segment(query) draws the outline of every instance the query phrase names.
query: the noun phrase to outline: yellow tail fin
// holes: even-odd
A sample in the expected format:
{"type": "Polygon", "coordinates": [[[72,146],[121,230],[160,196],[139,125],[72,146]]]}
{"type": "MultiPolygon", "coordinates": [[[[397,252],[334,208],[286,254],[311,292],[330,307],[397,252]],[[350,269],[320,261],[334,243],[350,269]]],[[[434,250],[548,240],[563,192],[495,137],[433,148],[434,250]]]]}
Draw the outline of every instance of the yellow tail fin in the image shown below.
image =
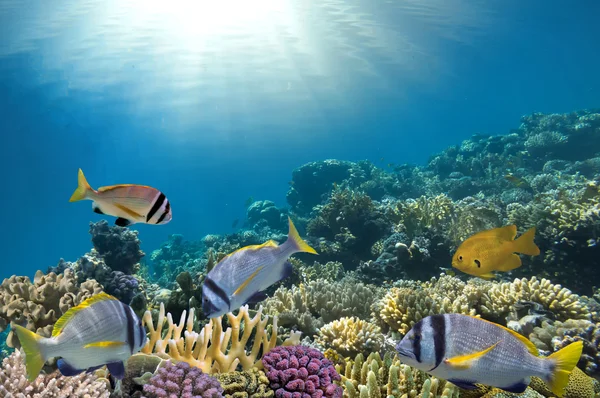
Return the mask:
{"type": "Polygon", "coordinates": [[[87,181],[81,169],[79,169],[78,176],[78,187],[72,195],[69,202],[73,202],[82,200],[86,198],[88,192],[92,191],[91,187],[87,181]]]}
{"type": "Polygon", "coordinates": [[[527,231],[514,241],[515,248],[514,250],[515,252],[527,255],[535,256],[540,254],[540,250],[534,242],[534,240],[536,229],[537,228],[533,227],[527,231]]]}
{"type": "Polygon", "coordinates": [[[305,252],[313,254],[318,254],[315,249],[310,246],[301,238],[292,221],[288,216],[289,228],[288,237],[287,241],[294,246],[297,250],[301,252],[305,252]]]}
{"type": "Polygon", "coordinates": [[[559,397],[563,397],[564,390],[568,383],[570,375],[573,369],[577,364],[581,356],[583,348],[583,341],[577,341],[572,343],[560,350],[550,355],[547,359],[554,362],[554,369],[549,378],[548,383],[553,393],[559,397]]]}
{"type": "Polygon", "coordinates": [[[11,326],[17,334],[20,343],[25,353],[25,360],[28,380],[31,382],[38,376],[46,360],[41,352],[40,341],[44,338],[19,325],[15,325],[11,326]]]}

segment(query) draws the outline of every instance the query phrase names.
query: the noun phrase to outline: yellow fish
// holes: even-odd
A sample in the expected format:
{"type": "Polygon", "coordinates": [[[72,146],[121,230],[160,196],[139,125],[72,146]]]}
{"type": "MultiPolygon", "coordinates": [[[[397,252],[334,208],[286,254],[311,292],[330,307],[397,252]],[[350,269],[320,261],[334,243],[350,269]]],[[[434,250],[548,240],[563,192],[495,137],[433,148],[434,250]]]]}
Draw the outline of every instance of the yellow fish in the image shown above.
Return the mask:
{"type": "Polygon", "coordinates": [[[540,251],[534,242],[535,227],[530,229],[515,240],[517,228],[514,224],[503,227],[479,232],[465,240],[458,248],[452,259],[452,266],[464,273],[486,279],[494,278],[492,271],[509,271],[520,267],[522,263],[518,253],[534,256],[539,255],[540,251]]]}

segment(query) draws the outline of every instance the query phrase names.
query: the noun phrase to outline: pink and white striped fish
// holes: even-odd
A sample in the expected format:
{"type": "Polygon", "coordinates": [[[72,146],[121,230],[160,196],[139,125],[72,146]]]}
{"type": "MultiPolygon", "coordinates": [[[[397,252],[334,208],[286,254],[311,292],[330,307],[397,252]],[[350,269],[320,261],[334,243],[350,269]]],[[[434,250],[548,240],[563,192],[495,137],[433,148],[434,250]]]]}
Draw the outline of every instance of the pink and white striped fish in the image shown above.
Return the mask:
{"type": "Polygon", "coordinates": [[[88,183],[81,169],[79,169],[78,178],[78,186],[69,201],[73,202],[87,199],[93,201],[92,209],[95,213],[116,216],[115,225],[124,227],[135,223],[158,224],[165,224],[171,221],[172,215],[170,203],[166,197],[161,191],[148,186],[129,184],[124,184],[101,187],[95,190],[88,183]]]}

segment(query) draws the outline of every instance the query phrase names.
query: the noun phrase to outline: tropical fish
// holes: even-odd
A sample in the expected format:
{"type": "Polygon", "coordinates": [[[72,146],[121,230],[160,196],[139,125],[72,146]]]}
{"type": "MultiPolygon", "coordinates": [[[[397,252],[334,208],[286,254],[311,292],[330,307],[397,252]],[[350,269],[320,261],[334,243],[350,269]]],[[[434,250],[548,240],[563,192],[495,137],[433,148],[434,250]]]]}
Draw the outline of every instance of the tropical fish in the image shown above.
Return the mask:
{"type": "Polygon", "coordinates": [[[479,232],[468,238],[459,246],[452,259],[452,266],[467,274],[487,279],[495,277],[492,271],[509,271],[520,267],[522,263],[518,253],[535,256],[540,254],[540,249],[534,244],[535,227],[531,228],[515,240],[517,228],[514,224],[503,227],[479,232]]]}
{"type": "Polygon", "coordinates": [[[64,376],[73,376],[85,371],[90,372],[106,365],[110,373],[119,380],[124,377],[124,362],[132,355],[138,352],[145,344],[147,339],[146,330],[132,308],[106,293],[100,293],[89,298],[77,306],[68,310],[55,324],[50,338],[45,338],[15,324],[14,329],[25,352],[28,381],[32,381],[37,377],[47,359],[51,357],[62,357],[56,362],[60,371],[64,376]]]}
{"type": "Polygon", "coordinates": [[[288,240],[279,246],[275,241],[270,240],[260,245],[252,245],[241,248],[229,254],[216,264],[205,278],[202,291],[202,311],[209,318],[217,317],[237,309],[247,303],[260,302],[267,296],[262,292],[275,283],[288,277],[292,272],[292,265],[287,260],[293,253],[302,252],[317,254],[315,250],[302,240],[290,218],[288,217],[289,227],[288,240]]]}
{"type": "Polygon", "coordinates": [[[530,188],[530,186],[528,182],[524,179],[520,177],[518,177],[512,174],[508,174],[503,177],[512,184],[517,187],[524,188],[530,188]]]}
{"type": "Polygon", "coordinates": [[[402,362],[431,374],[436,377],[447,380],[464,389],[475,389],[477,383],[490,386],[514,393],[523,393],[529,384],[531,376],[536,376],[544,380],[558,397],[562,396],[571,372],[581,357],[583,346],[582,340],[575,342],[552,354],[548,357],[540,357],[537,348],[525,337],[503,326],[478,318],[467,315],[456,314],[431,315],[416,323],[413,327],[396,346],[402,362]]]}
{"type": "Polygon", "coordinates": [[[115,225],[124,227],[135,223],[158,224],[165,224],[171,221],[172,217],[171,205],[165,195],[157,189],[148,186],[129,184],[114,185],[101,187],[96,190],[92,189],[85,177],[81,169],[78,171],[78,186],[69,201],[73,202],[88,199],[93,201],[92,210],[96,213],[109,215],[117,217],[115,225]]]}

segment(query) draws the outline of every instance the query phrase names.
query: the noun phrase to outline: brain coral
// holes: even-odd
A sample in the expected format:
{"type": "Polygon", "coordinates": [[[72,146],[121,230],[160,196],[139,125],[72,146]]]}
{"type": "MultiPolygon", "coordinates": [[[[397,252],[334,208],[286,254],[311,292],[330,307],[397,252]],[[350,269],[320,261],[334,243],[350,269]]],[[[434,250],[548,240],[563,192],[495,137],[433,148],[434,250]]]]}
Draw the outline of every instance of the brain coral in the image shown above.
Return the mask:
{"type": "MultiPolygon", "coordinates": [[[[45,275],[40,271],[36,272],[33,283],[28,277],[12,276],[4,280],[0,286],[0,331],[4,330],[8,324],[17,324],[46,337],[50,336],[54,323],[71,307],[77,305],[89,297],[102,291],[102,286],[94,280],[90,280],[78,285],[72,269],[65,269],[63,274],[50,273],[45,275]]],[[[18,340],[11,329],[7,338],[7,344],[11,347],[20,347],[18,340]]]]}
{"type": "Polygon", "coordinates": [[[276,347],[263,357],[263,364],[272,389],[274,389],[277,398],[316,398],[327,397],[342,398],[342,388],[333,382],[342,380],[330,360],[326,359],[318,350],[304,346],[289,346],[287,347],[276,347]]]}

